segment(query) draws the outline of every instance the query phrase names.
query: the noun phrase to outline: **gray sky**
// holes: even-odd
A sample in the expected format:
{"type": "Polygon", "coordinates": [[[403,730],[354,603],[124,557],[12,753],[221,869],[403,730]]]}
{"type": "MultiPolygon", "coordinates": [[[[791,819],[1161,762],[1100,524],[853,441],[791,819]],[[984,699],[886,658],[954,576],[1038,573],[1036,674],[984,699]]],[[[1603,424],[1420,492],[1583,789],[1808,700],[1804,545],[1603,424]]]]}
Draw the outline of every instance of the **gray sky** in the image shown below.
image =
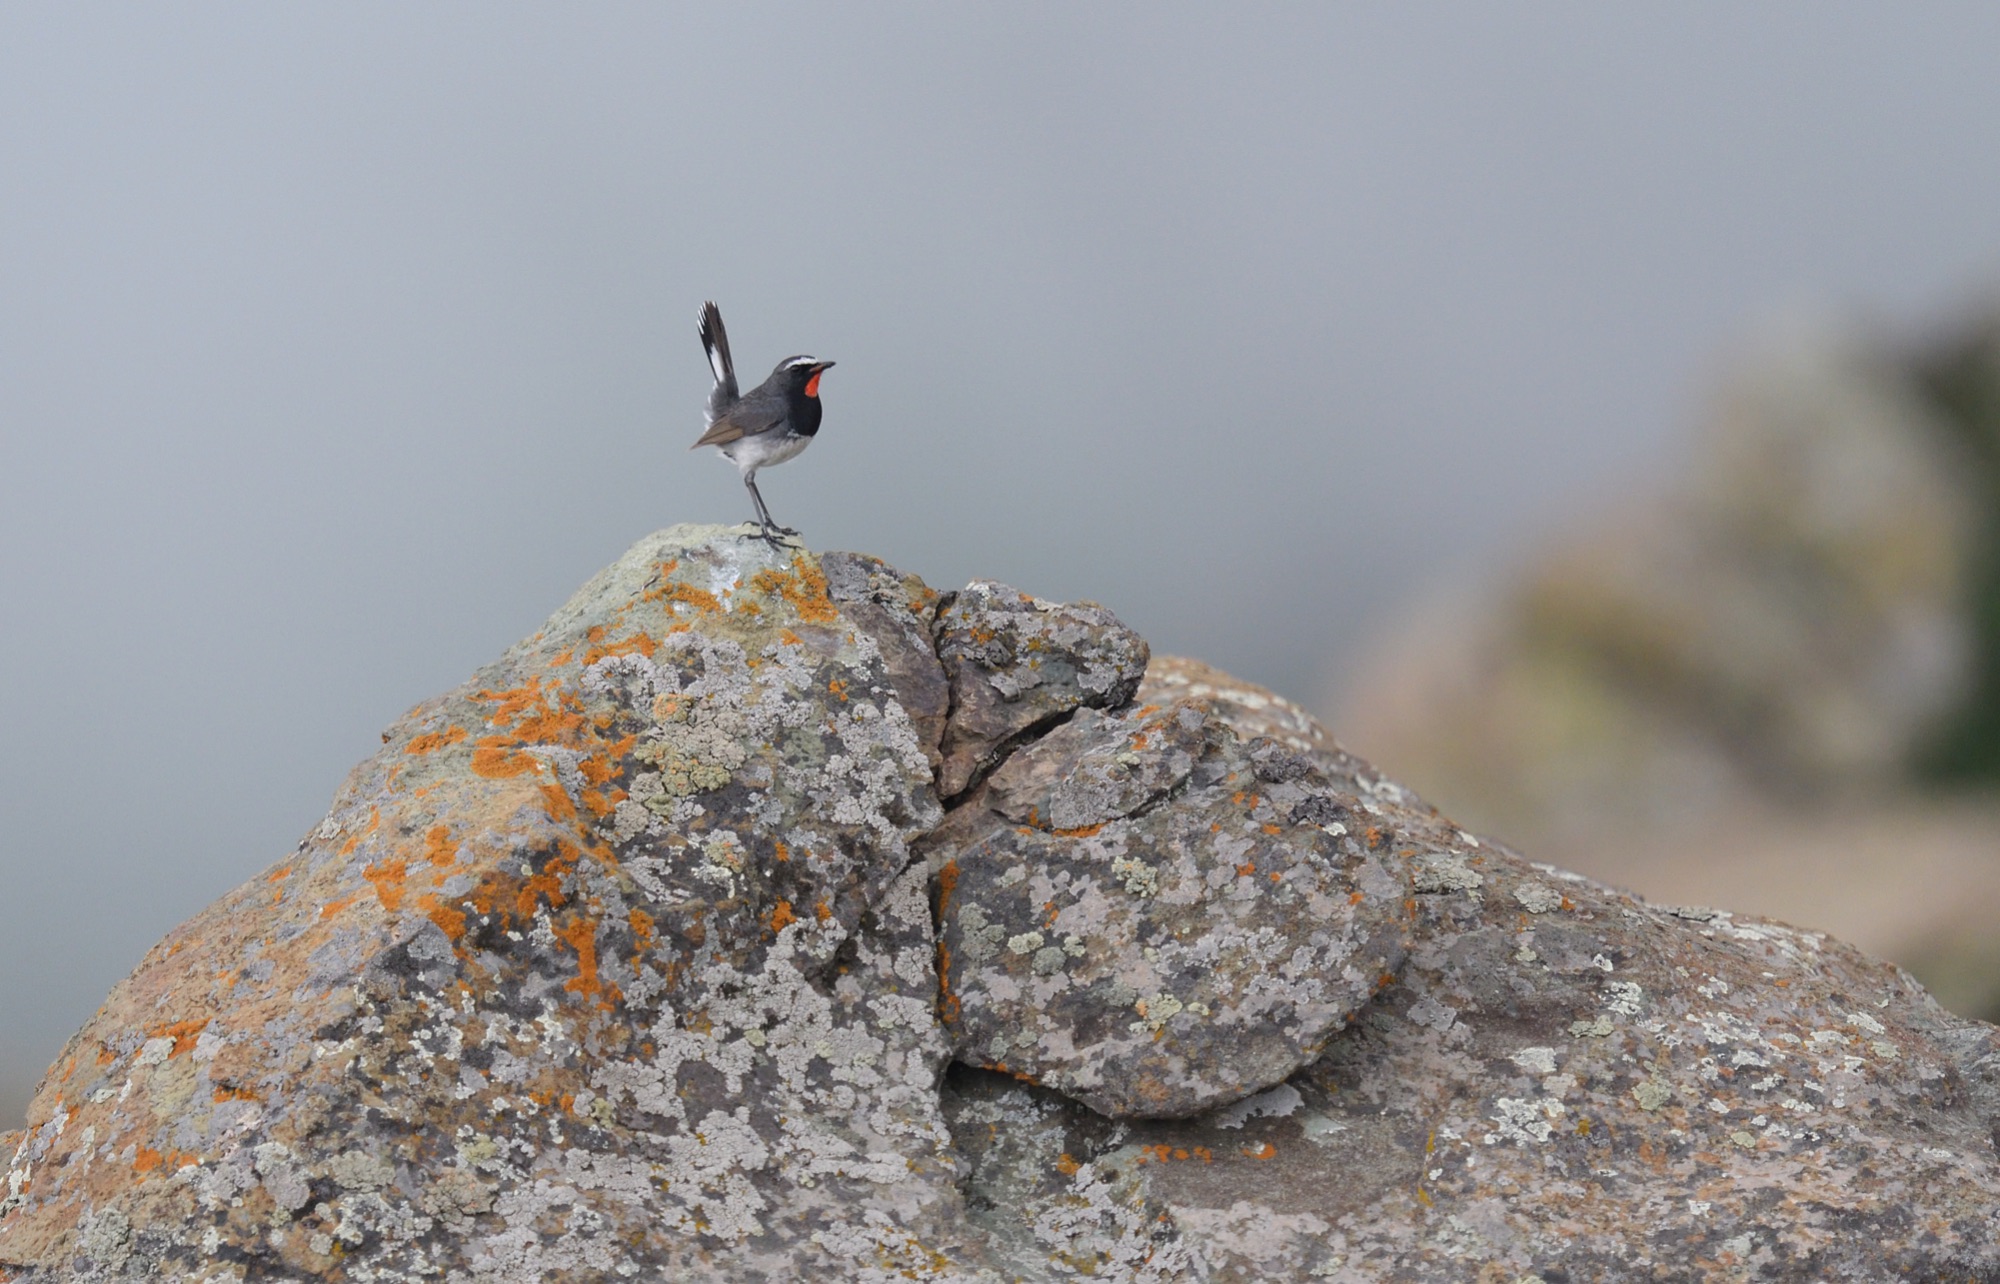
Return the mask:
{"type": "Polygon", "coordinates": [[[1719,357],[1772,311],[1807,302],[1913,318],[2000,279],[2000,8],[1967,5],[885,6],[527,7],[486,4],[403,7],[9,5],[0,10],[0,906],[0,1127],[68,1034],[165,929],[290,849],[387,722],[526,634],[582,580],[652,527],[749,514],[733,468],[690,452],[708,376],[692,328],[698,302],[717,298],[752,377],[796,350],[833,358],[819,443],[762,483],[775,514],[821,547],[872,551],[942,587],[989,575],[1051,597],[1103,599],[1162,649],[1196,654],[1300,696],[1428,576],[1505,558],[1572,512],[1673,461],[1719,357]]]}

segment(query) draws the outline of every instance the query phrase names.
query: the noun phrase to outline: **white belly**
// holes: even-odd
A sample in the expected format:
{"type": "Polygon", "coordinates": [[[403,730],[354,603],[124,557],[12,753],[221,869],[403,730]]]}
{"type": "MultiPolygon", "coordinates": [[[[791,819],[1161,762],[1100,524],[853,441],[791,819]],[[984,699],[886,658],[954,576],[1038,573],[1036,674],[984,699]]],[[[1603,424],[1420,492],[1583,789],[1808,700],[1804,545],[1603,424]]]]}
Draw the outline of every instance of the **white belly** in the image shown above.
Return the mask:
{"type": "Polygon", "coordinates": [[[814,439],[808,436],[771,432],[743,438],[719,447],[720,452],[745,472],[785,462],[802,452],[814,439]]]}

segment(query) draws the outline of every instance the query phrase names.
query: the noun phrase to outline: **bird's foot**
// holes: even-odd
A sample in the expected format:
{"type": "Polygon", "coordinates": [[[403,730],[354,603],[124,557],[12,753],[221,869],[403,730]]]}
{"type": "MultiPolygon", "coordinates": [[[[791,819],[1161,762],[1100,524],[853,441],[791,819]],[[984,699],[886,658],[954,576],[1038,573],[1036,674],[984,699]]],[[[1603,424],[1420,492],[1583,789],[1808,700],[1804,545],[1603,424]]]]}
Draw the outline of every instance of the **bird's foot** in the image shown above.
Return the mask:
{"type": "Polygon", "coordinates": [[[763,540],[775,551],[783,551],[786,546],[783,536],[796,537],[798,532],[773,525],[769,526],[753,524],[742,538],[763,540]]]}

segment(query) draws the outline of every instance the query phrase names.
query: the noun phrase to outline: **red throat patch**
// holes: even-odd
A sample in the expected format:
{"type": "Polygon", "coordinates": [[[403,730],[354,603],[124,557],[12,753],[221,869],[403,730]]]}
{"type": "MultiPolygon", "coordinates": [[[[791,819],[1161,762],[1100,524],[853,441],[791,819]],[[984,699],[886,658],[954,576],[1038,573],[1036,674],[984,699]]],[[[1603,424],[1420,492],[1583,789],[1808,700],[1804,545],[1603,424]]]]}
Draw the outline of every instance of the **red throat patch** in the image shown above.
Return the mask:
{"type": "Polygon", "coordinates": [[[819,384],[823,371],[816,371],[809,379],[804,388],[804,394],[808,397],[816,398],[819,384]]]}

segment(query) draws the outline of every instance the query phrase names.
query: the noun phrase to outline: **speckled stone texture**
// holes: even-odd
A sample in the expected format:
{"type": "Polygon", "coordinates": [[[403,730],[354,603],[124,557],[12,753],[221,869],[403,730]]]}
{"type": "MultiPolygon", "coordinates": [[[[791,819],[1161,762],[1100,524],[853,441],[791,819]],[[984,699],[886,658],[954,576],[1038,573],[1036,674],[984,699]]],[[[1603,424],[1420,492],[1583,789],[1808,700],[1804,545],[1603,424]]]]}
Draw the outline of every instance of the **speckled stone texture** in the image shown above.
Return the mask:
{"type": "Polygon", "coordinates": [[[940,601],[935,626],[937,653],[952,684],[953,708],[944,739],[938,792],[948,800],[962,792],[978,775],[1000,761],[1012,746],[1086,704],[1110,709],[1128,702],[1148,668],[1148,645],[1107,610],[1093,603],[1049,604],[994,581],[977,581],[940,601]]]}
{"type": "MultiPolygon", "coordinates": [[[[1384,829],[1365,812],[1361,784],[1271,740],[1241,740],[1199,697],[1110,713],[1088,710],[1016,752],[925,846],[942,853],[938,907],[943,1013],[957,1060],[1025,1075],[1107,1115],[1181,1117],[1270,1087],[1305,1065],[1401,963],[1406,885],[1384,829]]],[[[1438,834],[1424,851],[1450,852],[1452,839],[1438,834]]]]}
{"type": "Polygon", "coordinates": [[[1899,972],[1815,935],[1713,912],[1652,907],[1473,839],[1336,745],[1293,705],[1199,664],[1157,659],[1132,691],[1145,646],[1100,607],[1059,607],[985,584],[947,600],[871,558],[774,549],[717,527],[649,536],[492,667],[400,720],[295,853],[167,936],[65,1049],[36,1094],[26,1130],[0,1138],[0,1281],[1145,1280],[1998,1279],[2000,1048],[1992,1028],[1949,1017],[1899,972]],[[967,1046],[971,954],[1003,928],[985,977],[1067,988],[967,1046]]]}
{"type": "Polygon", "coordinates": [[[0,1258],[36,1278],[247,1278],[556,1280],[788,1278],[809,1266],[851,1279],[980,1254],[960,1241],[956,1162],[934,1090],[947,1053],[937,1022],[928,890],[908,844],[941,821],[932,772],[950,693],[928,637],[935,594],[866,557],[778,552],[716,528],[677,528],[642,542],[497,663],[398,722],[293,855],[168,936],[72,1042],[43,1085],[8,1176],[0,1258]]]}

